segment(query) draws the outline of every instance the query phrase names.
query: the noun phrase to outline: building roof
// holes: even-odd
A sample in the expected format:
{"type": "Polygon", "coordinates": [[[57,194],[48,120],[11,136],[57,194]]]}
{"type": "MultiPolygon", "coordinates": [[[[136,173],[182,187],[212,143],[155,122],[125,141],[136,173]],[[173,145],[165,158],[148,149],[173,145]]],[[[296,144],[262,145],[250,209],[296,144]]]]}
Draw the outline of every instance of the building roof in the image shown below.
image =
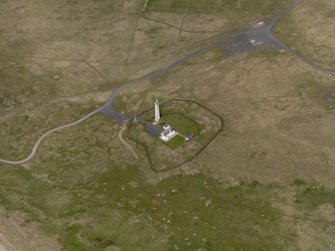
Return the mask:
{"type": "Polygon", "coordinates": [[[167,137],[172,133],[174,132],[174,129],[170,127],[170,128],[166,130],[163,132],[162,133],[163,136],[167,137]]]}
{"type": "Polygon", "coordinates": [[[189,140],[190,139],[193,137],[193,133],[191,132],[190,132],[186,134],[185,139],[189,140]]]}
{"type": "Polygon", "coordinates": [[[171,127],[169,124],[164,124],[163,127],[163,129],[167,129],[171,127]]]}

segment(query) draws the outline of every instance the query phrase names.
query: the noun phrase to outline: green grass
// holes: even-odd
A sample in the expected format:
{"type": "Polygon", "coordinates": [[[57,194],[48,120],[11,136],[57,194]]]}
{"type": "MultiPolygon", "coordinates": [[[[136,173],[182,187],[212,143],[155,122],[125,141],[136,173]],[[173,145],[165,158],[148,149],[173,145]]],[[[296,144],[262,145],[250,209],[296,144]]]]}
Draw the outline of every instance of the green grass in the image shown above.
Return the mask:
{"type": "Polygon", "coordinates": [[[166,143],[168,146],[174,149],[175,149],[184,144],[185,142],[184,136],[183,138],[181,135],[177,135],[174,137],[166,143]]]}
{"type": "Polygon", "coordinates": [[[194,120],[190,118],[187,118],[184,114],[178,113],[166,113],[168,114],[164,114],[161,118],[161,125],[165,124],[169,124],[177,131],[183,135],[185,135],[190,132],[191,132],[195,135],[199,135],[202,127],[194,120]]]}
{"type": "Polygon", "coordinates": [[[80,225],[79,224],[75,224],[65,228],[64,232],[61,233],[61,240],[63,244],[65,250],[80,250],[85,251],[83,250],[88,250],[85,246],[85,245],[80,242],[77,235],[79,233],[80,229],[80,225]]]}

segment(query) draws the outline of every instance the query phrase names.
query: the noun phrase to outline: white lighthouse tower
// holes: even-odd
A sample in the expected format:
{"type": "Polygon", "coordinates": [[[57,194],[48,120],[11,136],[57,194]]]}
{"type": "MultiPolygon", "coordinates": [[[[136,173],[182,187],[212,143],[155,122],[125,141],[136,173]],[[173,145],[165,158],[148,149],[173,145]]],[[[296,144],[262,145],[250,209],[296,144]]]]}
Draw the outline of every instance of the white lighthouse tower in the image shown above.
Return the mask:
{"type": "Polygon", "coordinates": [[[160,109],[158,100],[156,98],[155,105],[155,123],[157,124],[160,120],[160,109]]]}

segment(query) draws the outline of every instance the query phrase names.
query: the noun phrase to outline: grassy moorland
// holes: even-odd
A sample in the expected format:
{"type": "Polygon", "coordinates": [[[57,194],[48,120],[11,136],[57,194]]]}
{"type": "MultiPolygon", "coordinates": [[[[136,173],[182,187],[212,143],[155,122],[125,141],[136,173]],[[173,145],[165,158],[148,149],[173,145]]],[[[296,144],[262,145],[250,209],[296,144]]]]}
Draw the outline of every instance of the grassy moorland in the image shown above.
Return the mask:
{"type": "MultiPolygon", "coordinates": [[[[93,171],[85,174],[92,176],[79,184],[76,178],[67,178],[67,185],[48,184],[31,175],[31,173],[20,168],[2,167],[0,179],[3,185],[0,190],[0,200],[2,204],[6,204],[7,210],[21,210],[27,215],[27,222],[37,222],[46,233],[59,236],[59,241],[65,250],[104,250],[105,248],[120,247],[124,250],[172,250],[176,248],[182,249],[202,249],[209,250],[217,247],[221,247],[227,250],[254,249],[265,249],[286,250],[286,247],[292,245],[292,233],[281,225],[282,217],[279,211],[271,206],[272,201],[278,199],[276,194],[280,191],[277,187],[263,185],[256,182],[227,187],[222,183],[200,175],[184,177],[172,177],[156,185],[150,185],[143,183],[142,174],[135,166],[124,169],[110,166],[109,170],[93,175],[93,171]]],[[[65,166],[58,166],[61,173],[68,169],[76,168],[77,162],[73,161],[65,166]]],[[[48,168],[50,161],[44,161],[44,173],[49,173],[52,181],[52,170],[48,168]]]]}
{"type": "Polygon", "coordinates": [[[251,0],[253,1],[245,0],[239,0],[237,1],[231,0],[164,0],[149,0],[147,10],[147,12],[165,12],[185,14],[197,14],[218,15],[224,17],[223,22],[227,24],[226,27],[232,29],[247,27],[252,22],[259,20],[269,19],[269,18],[273,17],[288,6],[293,1],[289,0],[276,1],[272,0],[251,0]]]}
{"type": "Polygon", "coordinates": [[[335,47],[333,42],[335,38],[334,31],[335,27],[334,23],[335,13],[335,7],[334,2],[322,0],[317,2],[309,0],[304,0],[284,19],[279,24],[275,26],[274,32],[282,41],[308,59],[329,69],[335,69],[335,47]]]}
{"type": "MultiPolygon", "coordinates": [[[[174,106],[171,113],[191,116],[188,130],[199,129],[199,134],[190,143],[194,148],[181,152],[179,147],[169,155],[159,139],[155,141],[137,124],[129,131],[122,131],[122,127],[113,121],[97,115],[74,127],[52,134],[41,145],[34,160],[22,166],[0,165],[0,206],[10,220],[19,213],[23,219],[22,223],[8,224],[7,231],[1,224],[0,231],[18,250],[35,251],[41,249],[40,240],[51,238],[59,245],[43,247],[47,250],[278,250],[334,250],[334,186],[335,140],[333,136],[335,100],[334,78],[317,72],[286,53],[274,52],[245,54],[227,58],[219,48],[208,52],[174,69],[163,77],[124,90],[116,103],[125,112],[139,113],[152,107],[155,97],[162,102],[173,99],[194,100],[218,114],[225,122],[224,130],[196,158],[174,169],[164,170],[170,163],[191,156],[219,127],[218,121],[197,107],[174,106]],[[153,170],[139,141],[147,140],[151,154],[155,154],[156,162],[153,170]],[[121,136],[137,154],[132,153],[120,140],[121,136]],[[132,133],[136,141],[131,141],[127,136],[132,133]]],[[[17,159],[25,156],[38,136],[46,130],[74,120],[103,104],[114,87],[125,80],[145,75],[188,52],[209,35],[178,30],[185,14],[184,26],[194,22],[193,31],[205,31],[217,21],[219,29],[223,19],[231,20],[226,24],[227,30],[269,17],[282,10],[289,1],[209,1],[177,1],[152,1],[145,16],[166,18],[165,23],[178,23],[176,27],[145,19],[141,11],[142,1],[3,1],[0,26],[0,51],[3,56],[0,62],[0,113],[1,158],[17,159]]],[[[184,123],[173,116],[170,121],[183,128],[184,123]]]]}

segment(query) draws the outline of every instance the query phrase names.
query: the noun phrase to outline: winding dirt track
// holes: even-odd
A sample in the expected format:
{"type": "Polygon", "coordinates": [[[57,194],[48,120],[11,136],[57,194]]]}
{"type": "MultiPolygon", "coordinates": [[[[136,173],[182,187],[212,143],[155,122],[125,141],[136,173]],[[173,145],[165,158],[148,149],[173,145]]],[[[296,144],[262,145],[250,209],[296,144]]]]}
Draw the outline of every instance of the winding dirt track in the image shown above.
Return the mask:
{"type": "Polygon", "coordinates": [[[137,155],[135,151],[130,144],[127,143],[123,138],[123,133],[126,129],[127,128],[126,125],[128,124],[124,123],[122,126],[122,127],[118,134],[118,137],[121,143],[124,144],[125,147],[132,153],[135,158],[137,158],[137,155]]]}
{"type": "MultiPolygon", "coordinates": [[[[29,156],[24,159],[16,161],[12,161],[3,159],[0,159],[0,163],[3,163],[17,165],[25,163],[32,159],[35,155],[39,146],[44,139],[51,134],[57,131],[74,126],[84,121],[95,114],[100,113],[110,117],[122,123],[127,120],[134,117],[136,115],[125,115],[118,112],[114,109],[112,104],[114,100],[121,91],[128,86],[140,83],[146,80],[151,80],[160,77],[168,72],[172,69],[197,56],[211,49],[224,45],[233,37],[238,38],[242,36],[251,37],[260,37],[266,41],[273,43],[285,50],[315,69],[330,75],[335,76],[335,72],[318,65],[310,61],[290,48],[275,37],[272,32],[273,26],[290,13],[290,11],[298,5],[302,0],[295,0],[292,4],[273,19],[263,28],[259,30],[248,29],[245,31],[234,34],[214,41],[208,45],[192,52],[191,52],[183,57],[178,59],[173,63],[159,70],[140,78],[131,80],[127,82],[123,85],[115,89],[105,105],[76,121],[53,129],[42,135],[36,142],[29,156]]],[[[244,51],[248,51],[247,47],[244,51]]],[[[242,52],[244,48],[240,51],[242,52]]]]}
{"type": "Polygon", "coordinates": [[[35,155],[39,146],[44,139],[51,134],[57,131],[74,126],[82,122],[98,112],[99,109],[92,112],[78,120],[74,122],[64,125],[60,126],[49,131],[42,135],[36,142],[29,156],[24,159],[16,161],[12,161],[8,160],[0,159],[0,162],[4,163],[9,164],[17,165],[25,163],[32,159],[35,155]]]}

